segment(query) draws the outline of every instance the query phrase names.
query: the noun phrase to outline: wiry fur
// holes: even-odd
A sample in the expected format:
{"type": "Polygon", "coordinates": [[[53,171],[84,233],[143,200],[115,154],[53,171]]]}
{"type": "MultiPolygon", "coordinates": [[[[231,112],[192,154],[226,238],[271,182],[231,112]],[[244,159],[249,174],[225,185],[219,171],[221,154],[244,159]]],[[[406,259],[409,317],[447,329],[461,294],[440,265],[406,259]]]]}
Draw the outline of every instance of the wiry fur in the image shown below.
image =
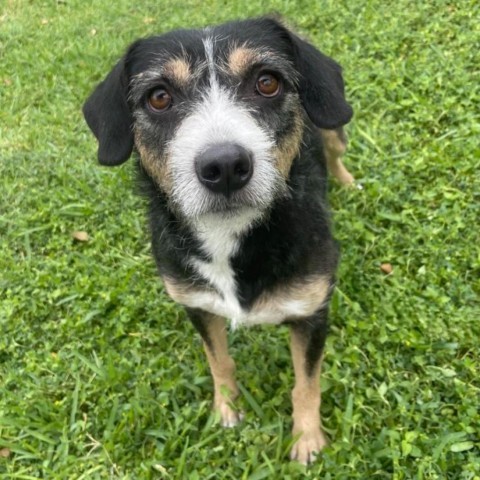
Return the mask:
{"type": "Polygon", "coordinates": [[[215,386],[215,405],[224,425],[232,426],[242,418],[230,404],[238,394],[234,376],[234,363],[228,354],[223,316],[230,318],[234,325],[250,325],[259,323],[290,324],[292,331],[292,351],[296,380],[293,396],[293,432],[300,435],[291,456],[307,464],[326,442],[320,429],[318,376],[327,327],[328,304],[333,287],[338,251],[330,231],[326,194],[326,163],[319,127],[331,141],[328,145],[329,162],[336,165],[339,148],[328,132],[350,121],[352,110],[344,98],[340,66],[274,20],[263,18],[227,24],[201,30],[182,30],[136,41],[86,102],[84,112],[87,122],[99,140],[99,161],[107,166],[123,163],[135,150],[139,177],[148,200],[153,253],[168,293],[186,307],[191,320],[203,338],[215,386]],[[207,187],[197,170],[196,163],[217,145],[235,145],[250,161],[248,181],[227,195],[207,187]],[[148,99],[153,89],[164,89],[170,96],[171,104],[161,113],[149,107],[148,99]],[[267,73],[278,80],[279,88],[271,97],[262,96],[257,87],[259,78],[267,73]]]}

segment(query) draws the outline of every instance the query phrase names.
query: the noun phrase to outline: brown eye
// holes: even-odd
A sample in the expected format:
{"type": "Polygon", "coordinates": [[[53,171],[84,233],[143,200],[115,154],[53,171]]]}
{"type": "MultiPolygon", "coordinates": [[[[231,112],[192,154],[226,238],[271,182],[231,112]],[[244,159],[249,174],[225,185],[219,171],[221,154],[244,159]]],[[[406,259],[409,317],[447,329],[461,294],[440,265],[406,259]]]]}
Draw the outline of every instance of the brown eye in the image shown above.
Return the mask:
{"type": "Polygon", "coordinates": [[[256,89],[258,93],[265,97],[269,98],[277,96],[280,90],[280,83],[278,79],[271,74],[262,74],[257,80],[256,85],[256,89]]]}
{"type": "Polygon", "coordinates": [[[172,100],[171,96],[165,89],[161,88],[157,88],[151,92],[148,99],[148,103],[151,109],[156,112],[161,112],[166,110],[170,105],[172,100]]]}

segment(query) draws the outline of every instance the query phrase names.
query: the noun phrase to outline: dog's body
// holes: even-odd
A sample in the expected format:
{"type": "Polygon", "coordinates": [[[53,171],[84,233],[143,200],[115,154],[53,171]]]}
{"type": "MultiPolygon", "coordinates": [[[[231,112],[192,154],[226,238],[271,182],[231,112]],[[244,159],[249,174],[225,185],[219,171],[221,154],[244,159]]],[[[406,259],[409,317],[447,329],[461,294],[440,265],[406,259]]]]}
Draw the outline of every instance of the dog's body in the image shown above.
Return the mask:
{"type": "Polygon", "coordinates": [[[318,381],[320,362],[326,335],[328,303],[332,291],[338,251],[330,232],[326,198],[326,159],[323,151],[331,152],[329,163],[338,164],[343,142],[340,127],[349,121],[353,112],[344,99],[340,66],[271,19],[257,19],[201,30],[178,31],[136,42],[85,104],[84,111],[87,122],[99,140],[99,161],[110,166],[124,162],[135,149],[139,154],[138,170],[148,195],[153,251],[164,284],[171,297],[186,307],[190,318],[202,337],[214,380],[215,393],[214,404],[225,426],[235,425],[241,417],[231,404],[238,392],[234,376],[235,366],[227,350],[225,316],[236,325],[289,323],[292,334],[291,346],[296,380],[293,396],[294,435],[299,435],[291,456],[307,464],[326,442],[320,429],[320,391],[318,381]]]}

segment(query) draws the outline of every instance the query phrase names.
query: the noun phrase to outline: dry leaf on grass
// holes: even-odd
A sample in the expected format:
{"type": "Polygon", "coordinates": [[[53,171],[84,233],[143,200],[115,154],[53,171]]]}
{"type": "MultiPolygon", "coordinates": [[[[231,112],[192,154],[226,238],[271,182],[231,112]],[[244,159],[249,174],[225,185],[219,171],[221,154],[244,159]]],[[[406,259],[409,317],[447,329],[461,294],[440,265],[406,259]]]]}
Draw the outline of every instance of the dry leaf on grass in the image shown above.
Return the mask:
{"type": "Polygon", "coordinates": [[[0,457],[3,458],[9,458],[11,454],[11,450],[8,448],[4,448],[0,449],[0,457]]]}
{"type": "Polygon", "coordinates": [[[81,242],[86,242],[89,240],[89,236],[87,232],[83,231],[74,231],[72,234],[73,239],[78,241],[81,242]]]}
{"type": "Polygon", "coordinates": [[[389,263],[382,263],[380,267],[381,271],[387,275],[392,273],[393,272],[393,268],[391,264],[389,263]]]}

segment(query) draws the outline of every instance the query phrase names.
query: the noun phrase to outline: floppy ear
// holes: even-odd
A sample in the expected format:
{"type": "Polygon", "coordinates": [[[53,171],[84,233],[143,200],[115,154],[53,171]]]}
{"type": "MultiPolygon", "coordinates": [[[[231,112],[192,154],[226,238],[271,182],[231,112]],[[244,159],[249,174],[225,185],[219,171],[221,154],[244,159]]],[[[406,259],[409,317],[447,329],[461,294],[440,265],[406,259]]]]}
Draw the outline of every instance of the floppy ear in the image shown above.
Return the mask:
{"type": "Polygon", "coordinates": [[[125,69],[125,62],[123,58],[96,88],[84,104],[83,113],[87,123],[99,142],[98,155],[99,162],[104,165],[114,166],[123,163],[130,157],[133,147],[133,136],[132,127],[133,119],[127,102],[128,88],[128,81],[125,69]]]}
{"type": "Polygon", "coordinates": [[[328,129],[333,129],[347,124],[352,117],[353,111],[350,105],[346,102],[344,94],[344,85],[341,66],[330,58],[319,51],[310,44],[291,34],[293,43],[296,68],[300,74],[299,89],[300,97],[307,113],[314,124],[318,127],[328,129]]]}

